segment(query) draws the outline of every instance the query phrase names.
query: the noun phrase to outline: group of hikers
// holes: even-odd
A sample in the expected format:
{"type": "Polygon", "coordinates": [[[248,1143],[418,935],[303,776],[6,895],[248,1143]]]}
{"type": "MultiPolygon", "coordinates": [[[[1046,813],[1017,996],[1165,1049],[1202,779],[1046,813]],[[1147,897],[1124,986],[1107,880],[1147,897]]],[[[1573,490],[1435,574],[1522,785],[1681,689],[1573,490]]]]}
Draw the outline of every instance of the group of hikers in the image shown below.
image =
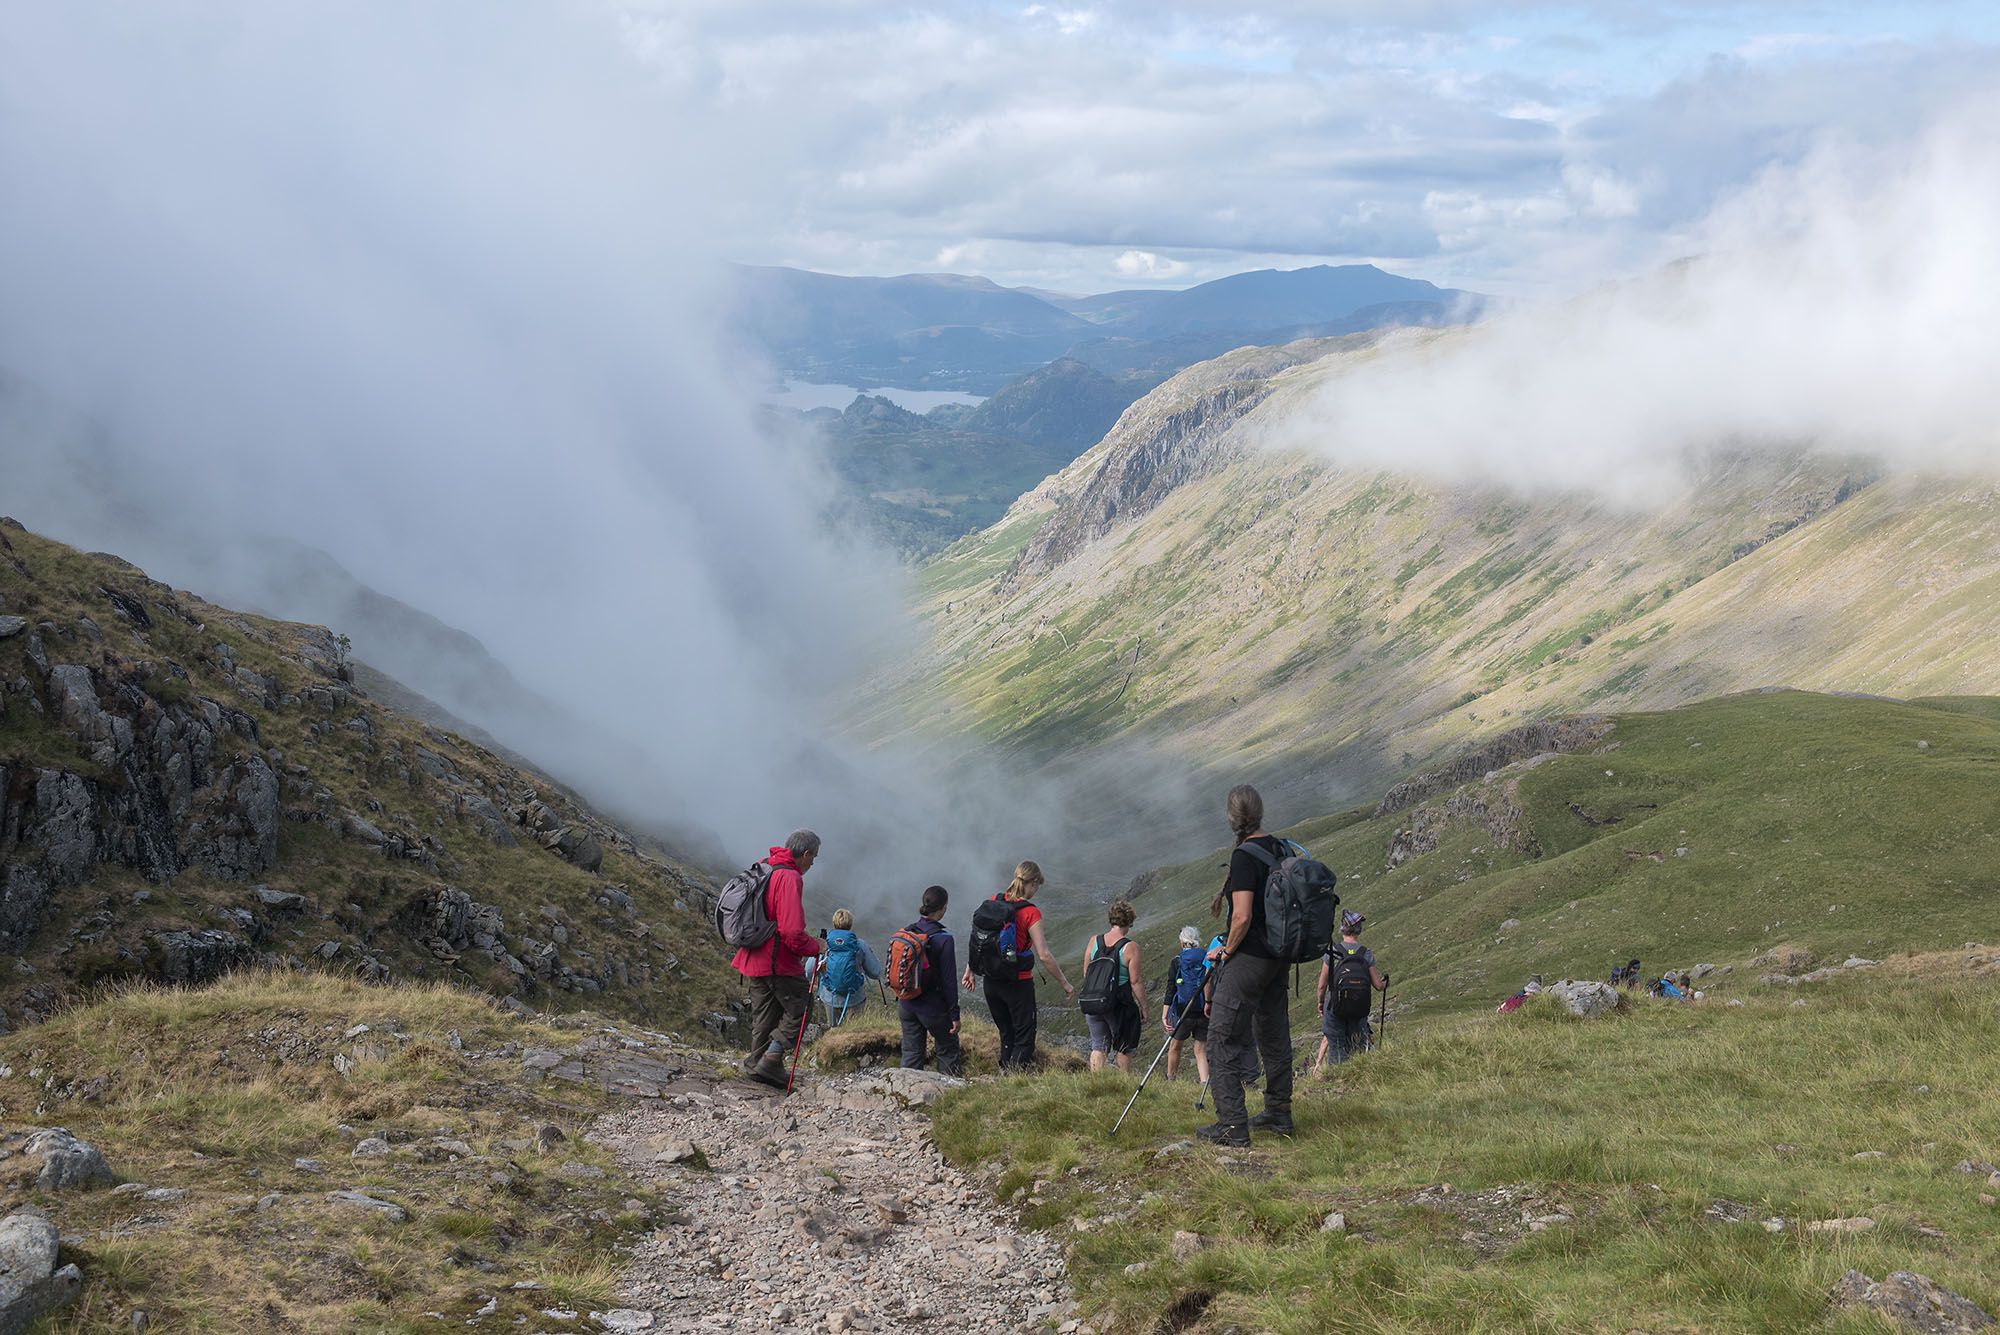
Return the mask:
{"type": "MultiPolygon", "coordinates": [[[[1122,898],[1106,907],[1107,927],[1083,946],[1081,979],[1073,984],[1047,943],[1042,912],[1033,901],[1045,878],[1035,861],[1019,862],[1007,887],[973,908],[962,971],[953,934],[945,925],[951,893],[939,884],[923,890],[915,920],[894,934],[881,957],[854,932],[851,911],[837,910],[828,931],[815,935],[806,926],[802,878],[820,855],[820,836],[802,829],[724,887],[715,914],[723,937],[738,947],[733,963],[751,991],[751,1044],[742,1069],[749,1079],[789,1089],[816,998],[834,1027],[865,1006],[872,987],[897,1002],[903,1067],[962,1075],[960,995],[980,987],[998,1037],[1002,1072],[1038,1069],[1036,973],[1043,970],[1083,1011],[1090,1037],[1090,1068],[1129,1071],[1143,1035],[1149,1002],[1133,906],[1122,898]]],[[[1210,904],[1223,929],[1207,938],[1193,925],[1182,927],[1158,1007],[1169,1081],[1179,1075],[1190,1046],[1197,1076],[1214,1098],[1217,1121],[1196,1132],[1205,1142],[1247,1146],[1252,1130],[1292,1134],[1293,1054],[1287,987],[1293,968],[1317,958],[1321,1033],[1316,1068],[1343,1061],[1370,1045],[1370,1000],[1389,983],[1359,938],[1365,919],[1352,909],[1338,914],[1333,874],[1300,847],[1265,831],[1263,801],[1253,786],[1241,785],[1229,792],[1224,808],[1235,840],[1224,885],[1210,904]],[[1249,1116],[1245,1089],[1262,1077],[1265,1107],[1249,1116]]]]}

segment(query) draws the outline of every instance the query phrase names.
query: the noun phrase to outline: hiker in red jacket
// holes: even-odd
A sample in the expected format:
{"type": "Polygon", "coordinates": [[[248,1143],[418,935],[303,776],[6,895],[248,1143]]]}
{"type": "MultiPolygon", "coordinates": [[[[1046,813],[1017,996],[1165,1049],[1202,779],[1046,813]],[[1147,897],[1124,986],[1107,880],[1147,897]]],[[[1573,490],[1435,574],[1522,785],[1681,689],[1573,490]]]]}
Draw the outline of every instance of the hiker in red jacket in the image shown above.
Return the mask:
{"type": "Polygon", "coordinates": [[[752,1045],[742,1067],[749,1078],[783,1089],[788,1083],[783,1050],[798,1038],[809,1002],[806,961],[822,952],[821,942],[806,932],[802,898],[802,876],[815,863],[821,839],[809,829],[791,833],[784,847],[773,847],[766,861],[771,870],[766,889],[765,909],[777,930],[768,944],[739,949],[731,963],[749,987],[752,1006],[752,1045]]]}

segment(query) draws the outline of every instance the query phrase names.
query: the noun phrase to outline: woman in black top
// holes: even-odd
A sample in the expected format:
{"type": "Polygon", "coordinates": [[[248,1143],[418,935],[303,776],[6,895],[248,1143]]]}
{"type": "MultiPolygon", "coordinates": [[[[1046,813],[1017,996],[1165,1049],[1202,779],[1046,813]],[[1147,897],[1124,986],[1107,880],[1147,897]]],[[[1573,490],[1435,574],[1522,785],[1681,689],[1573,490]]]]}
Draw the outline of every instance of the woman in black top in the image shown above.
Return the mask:
{"type": "Polygon", "coordinates": [[[1209,1011],[1209,1049],[1217,1122],[1196,1132],[1201,1140],[1230,1145],[1248,1145],[1251,1127],[1287,1135],[1292,1133],[1291,1102],[1293,1077],[1285,963],[1273,957],[1265,941],[1263,889],[1272,865],[1242,847],[1253,841],[1274,857],[1284,857],[1286,845],[1263,830],[1263,802],[1255,787],[1240,784],[1227,795],[1226,814],[1237,840],[1224,889],[1217,897],[1214,910],[1229,912],[1224,944],[1209,954],[1215,978],[1209,1011]],[[1264,1111],[1255,1118],[1248,1118],[1242,1080],[1254,1042],[1266,1075],[1264,1111]]]}

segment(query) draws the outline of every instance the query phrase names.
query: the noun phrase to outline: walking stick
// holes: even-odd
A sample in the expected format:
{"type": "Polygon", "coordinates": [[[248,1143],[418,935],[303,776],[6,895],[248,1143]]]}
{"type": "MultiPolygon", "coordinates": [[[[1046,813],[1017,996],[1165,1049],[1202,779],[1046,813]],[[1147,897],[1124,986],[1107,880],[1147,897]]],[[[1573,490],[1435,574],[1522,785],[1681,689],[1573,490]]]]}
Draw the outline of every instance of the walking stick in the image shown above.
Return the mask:
{"type": "MultiPolygon", "coordinates": [[[[1132,1109],[1154,1070],[1165,1054],[1168,1046],[1179,1036],[1182,1026],[1186,1025],[1192,1010],[1191,1006],[1180,1016],[1131,1097],[1110,1133],[1115,1136],[1132,1109]]],[[[1219,965],[1211,974],[1211,978],[1220,972],[1219,965]]]]}
{"type": "Polygon", "coordinates": [[[1377,1026],[1374,1043],[1376,1047],[1380,1047],[1386,1030],[1386,1005],[1388,993],[1387,984],[1389,977],[1385,974],[1377,1026]]]}
{"type": "Polygon", "coordinates": [[[1195,1108],[1198,1112],[1205,1108],[1205,1098],[1209,1085],[1209,1081],[1205,1080],[1201,1084],[1195,1108]]]}
{"type": "Polygon", "coordinates": [[[802,1052],[803,1038],[812,1009],[813,981],[818,971],[817,959],[809,968],[805,979],[807,986],[807,1005],[803,1010],[793,1058],[786,1086],[787,1093],[791,1092],[795,1080],[797,1067],[802,1052]]]}

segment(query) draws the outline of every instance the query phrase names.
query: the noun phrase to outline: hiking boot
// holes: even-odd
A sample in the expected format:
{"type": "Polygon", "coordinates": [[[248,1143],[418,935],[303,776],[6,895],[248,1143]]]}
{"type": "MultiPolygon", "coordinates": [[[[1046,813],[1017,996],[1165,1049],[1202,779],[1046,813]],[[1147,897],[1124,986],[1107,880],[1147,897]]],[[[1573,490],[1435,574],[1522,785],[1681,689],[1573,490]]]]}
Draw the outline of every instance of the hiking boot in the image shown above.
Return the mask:
{"type": "Polygon", "coordinates": [[[740,1064],[742,1075],[748,1079],[762,1060],[763,1052],[759,1051],[747,1054],[740,1064]]]}
{"type": "Polygon", "coordinates": [[[1251,1117],[1248,1124],[1250,1129],[1269,1132],[1273,1134],[1288,1136],[1294,1134],[1294,1125],[1289,1111],[1277,1112],[1268,1109],[1251,1117]]]}
{"type": "Polygon", "coordinates": [[[767,1052],[748,1073],[749,1079],[780,1089],[786,1089],[788,1082],[786,1066],[781,1056],[767,1052]]]}
{"type": "Polygon", "coordinates": [[[1198,1140],[1223,1146],[1248,1147],[1251,1143],[1248,1130],[1240,1126],[1232,1126],[1219,1122],[1199,1128],[1195,1134],[1198,1140]]]}

